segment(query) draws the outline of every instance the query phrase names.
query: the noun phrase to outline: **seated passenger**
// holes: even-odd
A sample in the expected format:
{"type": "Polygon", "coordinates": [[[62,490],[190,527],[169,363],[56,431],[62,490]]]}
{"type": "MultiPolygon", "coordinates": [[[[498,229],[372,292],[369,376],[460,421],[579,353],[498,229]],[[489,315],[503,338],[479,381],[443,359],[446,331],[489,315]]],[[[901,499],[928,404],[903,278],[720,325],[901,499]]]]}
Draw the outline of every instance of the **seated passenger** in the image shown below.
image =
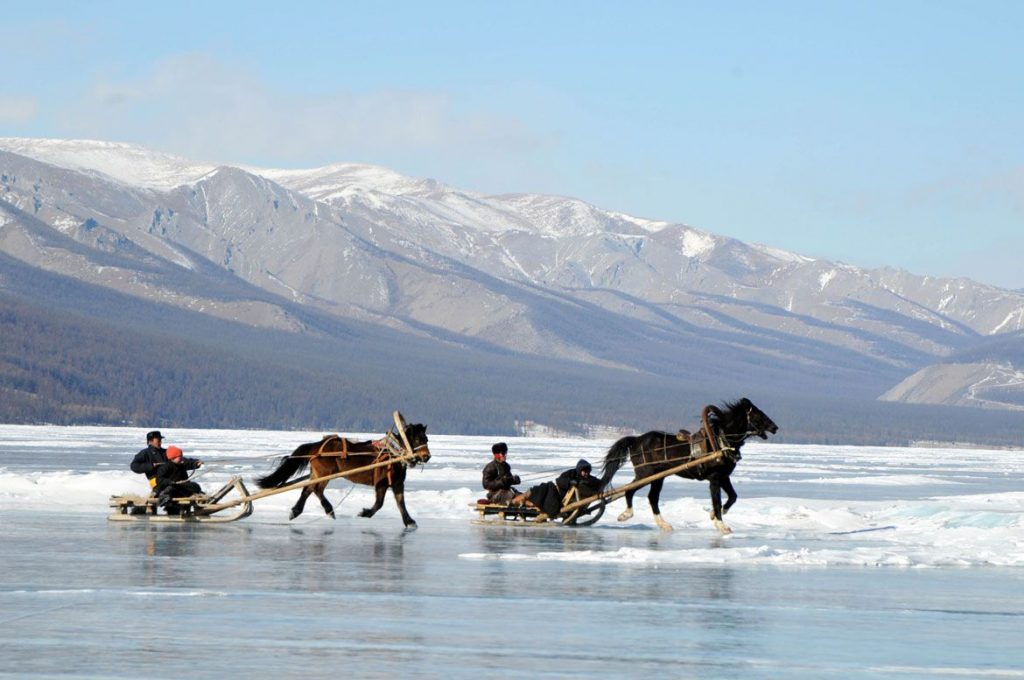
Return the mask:
{"type": "Polygon", "coordinates": [[[202,493],[201,487],[196,483],[189,480],[189,471],[202,467],[202,462],[195,459],[184,458],[181,449],[175,446],[169,446],[166,451],[167,461],[157,467],[155,476],[156,484],[154,491],[158,498],[159,506],[165,508],[168,514],[178,514],[179,509],[172,499],[183,498],[202,493]]]}
{"type": "Polygon", "coordinates": [[[512,486],[521,482],[518,475],[512,475],[510,466],[506,461],[508,447],[506,443],[500,442],[492,446],[493,460],[488,463],[483,470],[482,477],[482,484],[487,493],[487,502],[493,504],[507,504],[520,492],[512,486]]]}
{"type": "Polygon", "coordinates": [[[597,495],[601,488],[601,480],[591,475],[592,465],[584,459],[580,459],[574,468],[567,470],[558,476],[554,482],[547,482],[534,487],[512,500],[513,504],[524,504],[539,509],[542,514],[538,517],[540,521],[559,514],[562,507],[562,502],[569,490],[576,486],[577,492],[577,501],[597,495]]]}

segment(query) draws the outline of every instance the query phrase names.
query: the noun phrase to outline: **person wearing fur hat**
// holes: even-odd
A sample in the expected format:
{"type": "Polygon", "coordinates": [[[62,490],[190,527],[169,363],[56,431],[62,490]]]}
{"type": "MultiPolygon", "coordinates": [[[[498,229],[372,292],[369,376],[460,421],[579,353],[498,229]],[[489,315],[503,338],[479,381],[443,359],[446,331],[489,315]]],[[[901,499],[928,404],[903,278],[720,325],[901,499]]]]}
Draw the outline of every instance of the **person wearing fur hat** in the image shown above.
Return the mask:
{"type": "Polygon", "coordinates": [[[130,468],[133,472],[145,475],[152,489],[156,483],[155,479],[157,468],[167,460],[165,450],[162,446],[162,434],[158,431],[152,431],[146,434],[147,447],[137,453],[130,464],[130,468]]]}
{"type": "Polygon", "coordinates": [[[197,469],[202,466],[202,461],[183,457],[182,450],[176,446],[169,446],[166,451],[167,461],[156,469],[156,485],[154,490],[157,495],[159,506],[165,508],[168,514],[178,514],[179,509],[173,499],[186,497],[202,493],[201,487],[196,483],[189,480],[189,471],[197,469]]]}
{"type": "Polygon", "coordinates": [[[520,483],[520,477],[512,474],[510,466],[506,461],[508,448],[506,443],[500,442],[492,445],[492,452],[493,460],[488,463],[483,470],[482,477],[482,484],[487,493],[487,502],[494,504],[504,504],[509,502],[520,492],[513,486],[520,483]]]}

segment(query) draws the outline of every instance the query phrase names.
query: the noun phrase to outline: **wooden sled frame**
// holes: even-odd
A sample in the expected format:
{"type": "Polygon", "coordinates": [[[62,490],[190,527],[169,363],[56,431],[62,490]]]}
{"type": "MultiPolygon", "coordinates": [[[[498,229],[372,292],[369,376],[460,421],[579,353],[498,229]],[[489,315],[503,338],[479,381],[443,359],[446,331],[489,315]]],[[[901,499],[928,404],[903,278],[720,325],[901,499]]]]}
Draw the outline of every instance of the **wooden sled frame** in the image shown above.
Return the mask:
{"type": "Polygon", "coordinates": [[[579,495],[577,487],[571,487],[562,499],[563,512],[556,517],[540,519],[541,512],[536,508],[524,505],[520,506],[483,503],[470,504],[478,512],[478,518],[472,522],[476,524],[506,526],[520,526],[529,525],[534,526],[549,525],[549,520],[555,520],[550,526],[590,526],[600,519],[607,503],[596,496],[589,500],[597,502],[579,505],[579,495]],[[573,506],[569,511],[564,510],[569,506],[573,506]]]}
{"type": "Polygon", "coordinates": [[[254,500],[279,494],[336,479],[345,478],[362,472],[416,459],[416,454],[405,434],[406,421],[397,409],[392,415],[398,433],[393,442],[391,432],[384,434],[393,457],[357,468],[313,479],[307,478],[282,487],[267,489],[253,494],[249,493],[240,477],[233,477],[227,484],[212,495],[201,494],[185,498],[173,499],[183,508],[179,515],[156,515],[157,501],[156,496],[120,495],[110,497],[110,505],[115,511],[107,517],[109,521],[130,522],[188,522],[221,523],[239,520],[252,514],[254,500]],[[235,488],[239,494],[237,498],[224,499],[235,488]],[[237,508],[235,513],[228,515],[216,514],[231,508],[237,508]],[[132,514],[136,508],[145,508],[145,514],[132,514]]]}
{"type": "MultiPolygon", "coordinates": [[[[629,491],[641,488],[655,481],[703,464],[716,462],[733,451],[729,448],[723,448],[685,462],[669,469],[606,491],[584,499],[578,499],[576,487],[571,488],[563,499],[561,511],[557,516],[545,519],[557,520],[556,526],[589,526],[595,523],[603,514],[607,504],[625,496],[629,491]]],[[[548,525],[548,521],[538,521],[539,510],[525,506],[498,505],[482,503],[470,504],[477,510],[478,518],[472,522],[478,524],[506,526],[537,526],[548,525]],[[493,519],[486,518],[493,515],[493,519]]]]}
{"type": "Polygon", "coordinates": [[[157,498],[153,495],[146,497],[131,495],[111,496],[109,506],[115,510],[108,517],[109,521],[137,522],[188,523],[193,522],[224,523],[239,520],[252,514],[253,508],[248,492],[240,476],[235,476],[213,494],[197,494],[192,496],[173,499],[179,508],[179,513],[175,515],[157,514],[157,498]],[[238,502],[227,505],[221,502],[234,489],[241,497],[238,502]],[[217,514],[231,506],[236,512],[229,514],[217,514]],[[138,509],[143,509],[142,513],[135,514],[138,509]]]}

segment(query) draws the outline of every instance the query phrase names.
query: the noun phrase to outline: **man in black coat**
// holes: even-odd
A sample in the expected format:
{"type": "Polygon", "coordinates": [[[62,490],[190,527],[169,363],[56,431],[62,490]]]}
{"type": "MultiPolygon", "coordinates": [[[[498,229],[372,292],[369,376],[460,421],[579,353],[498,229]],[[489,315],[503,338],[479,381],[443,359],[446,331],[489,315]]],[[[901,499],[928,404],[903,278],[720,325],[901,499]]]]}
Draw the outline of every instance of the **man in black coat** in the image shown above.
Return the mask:
{"type": "Polygon", "coordinates": [[[146,475],[151,488],[155,486],[156,469],[167,460],[166,451],[161,447],[162,437],[160,431],[150,431],[146,437],[148,446],[136,454],[129,467],[133,472],[146,475]]]}
{"type": "Polygon", "coordinates": [[[512,475],[510,466],[506,461],[508,447],[506,443],[500,442],[492,446],[493,460],[487,464],[483,470],[482,479],[483,488],[487,491],[487,499],[490,504],[506,504],[520,492],[512,486],[521,482],[518,475],[512,475]]]}

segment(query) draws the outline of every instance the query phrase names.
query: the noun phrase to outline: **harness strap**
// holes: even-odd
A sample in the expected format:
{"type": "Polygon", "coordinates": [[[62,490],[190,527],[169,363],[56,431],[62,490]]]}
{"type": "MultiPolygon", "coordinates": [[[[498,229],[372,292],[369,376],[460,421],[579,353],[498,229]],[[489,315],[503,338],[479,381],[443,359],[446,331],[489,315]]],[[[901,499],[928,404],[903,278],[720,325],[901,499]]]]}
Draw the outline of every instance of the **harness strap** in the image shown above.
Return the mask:
{"type": "Polygon", "coordinates": [[[322,455],[325,448],[328,442],[332,441],[340,437],[336,434],[332,435],[325,435],[322,440],[319,447],[316,452],[310,458],[311,460],[322,455]]]}
{"type": "MultiPolygon", "coordinates": [[[[393,485],[393,472],[394,464],[392,464],[374,469],[373,484],[375,487],[384,477],[386,475],[389,486],[393,485]]],[[[375,463],[382,463],[391,460],[390,452],[384,451],[375,459],[375,463]]]]}
{"type": "Polygon", "coordinates": [[[717,450],[717,444],[713,429],[710,424],[708,419],[708,415],[713,408],[717,412],[717,408],[711,405],[706,405],[702,411],[701,417],[704,434],[707,439],[709,451],[717,450]]]}

